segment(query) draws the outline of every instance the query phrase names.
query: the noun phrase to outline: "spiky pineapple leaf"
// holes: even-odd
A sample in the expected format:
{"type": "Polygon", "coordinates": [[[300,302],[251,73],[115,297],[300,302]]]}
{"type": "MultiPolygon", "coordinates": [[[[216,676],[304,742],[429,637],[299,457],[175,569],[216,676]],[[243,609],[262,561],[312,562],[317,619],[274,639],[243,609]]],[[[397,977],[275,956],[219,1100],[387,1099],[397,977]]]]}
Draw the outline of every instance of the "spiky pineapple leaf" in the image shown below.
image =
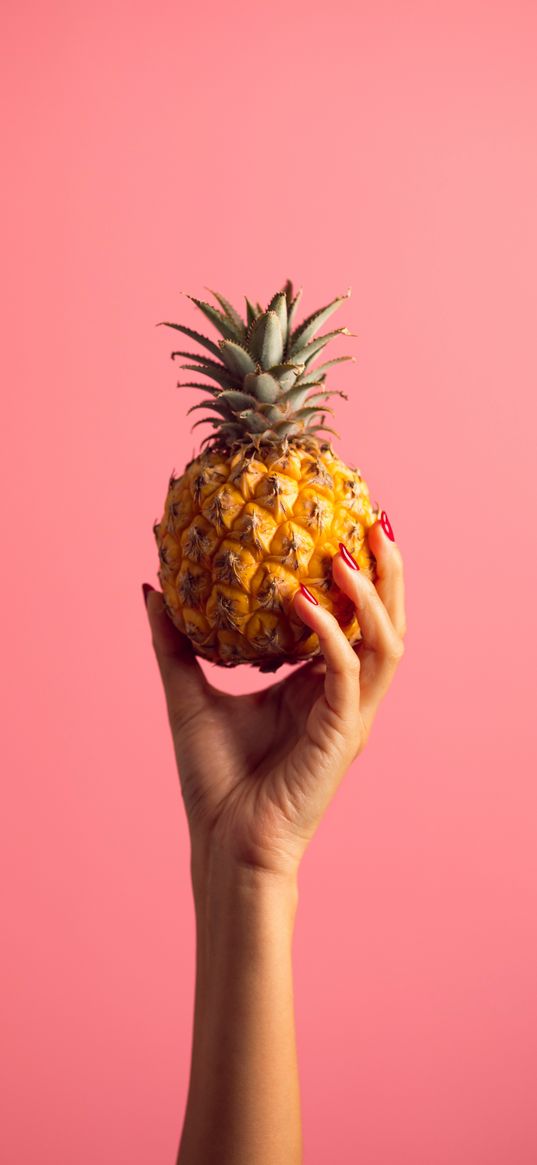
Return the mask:
{"type": "Polygon", "coordinates": [[[283,338],[279,319],[274,311],[266,311],[252,326],[248,341],[250,349],[266,371],[270,370],[272,366],[279,364],[283,356],[283,338]]]}
{"type": "Polygon", "coordinates": [[[222,388],[229,388],[233,387],[235,382],[233,378],[226,369],[221,366],[209,366],[182,364],[180,367],[186,370],[191,370],[205,375],[216,381],[222,388]]]}
{"type": "Polygon", "coordinates": [[[341,434],[337,431],[330,427],[326,426],[322,424],[313,423],[306,426],[305,431],[309,433],[326,432],[330,433],[339,439],[341,438],[341,434]]]}
{"type": "Polygon", "coordinates": [[[300,383],[305,384],[309,383],[317,379],[321,373],[324,374],[329,367],[338,363],[346,361],[351,361],[356,362],[356,358],[353,356],[342,356],[330,360],[316,367],[306,374],[300,376],[300,383]]]}
{"type": "Polygon", "coordinates": [[[298,435],[302,430],[302,426],[294,421],[282,421],[274,426],[274,431],[277,435],[280,438],[298,435]]]}
{"type": "Polygon", "coordinates": [[[245,392],[232,390],[230,391],[224,391],[220,394],[219,399],[229,405],[233,411],[238,411],[246,409],[251,409],[253,401],[252,402],[252,397],[245,392]]]}
{"type": "Polygon", "coordinates": [[[258,433],[266,431],[267,427],[266,421],[260,413],[253,410],[245,410],[239,414],[239,415],[244,426],[249,433],[258,433]]]}
{"type": "Polygon", "coordinates": [[[217,329],[226,339],[237,340],[241,340],[241,335],[227,317],[221,312],[216,309],[210,304],[186,293],[184,293],[203,313],[214,325],[217,329]]]}
{"type": "Polygon", "coordinates": [[[270,375],[278,381],[280,388],[284,391],[292,387],[305,370],[305,364],[282,363],[271,368],[270,375]]]}
{"type": "Polygon", "coordinates": [[[216,418],[210,417],[203,417],[194,423],[191,427],[191,431],[200,426],[204,424],[210,424],[214,428],[223,428],[220,421],[216,418]]]}
{"type": "Polygon", "coordinates": [[[324,401],[331,396],[337,395],[343,399],[348,400],[347,394],[340,390],[328,389],[321,392],[322,393],[313,394],[307,398],[307,403],[311,404],[324,401]]]}
{"type": "Polygon", "coordinates": [[[283,290],[286,296],[288,308],[289,308],[293,300],[294,293],[293,288],[293,284],[291,280],[287,279],[284,286],[283,290]]]}
{"type": "Polygon", "coordinates": [[[246,376],[244,382],[245,389],[253,394],[257,400],[265,402],[274,402],[281,396],[281,384],[273,377],[272,373],[264,372],[266,373],[251,373],[246,376]]]}
{"type": "Polygon", "coordinates": [[[288,324],[287,301],[286,296],[284,291],[280,291],[273,297],[268,306],[267,311],[274,311],[279,319],[281,329],[284,352],[287,343],[288,335],[288,324]]]}
{"type": "Polygon", "coordinates": [[[288,357],[293,356],[294,352],[306,346],[327,318],[333,314],[345,299],[349,298],[350,294],[350,288],[345,295],[337,297],[327,305],[313,313],[303,321],[290,337],[290,344],[288,352],[288,357]]]}
{"type": "MultiPolygon", "coordinates": [[[[295,315],[303,293],[303,289],[299,288],[288,306],[288,337],[292,334],[291,330],[295,315]]],[[[291,296],[292,294],[292,284],[289,283],[291,296]]]]}
{"type": "Polygon", "coordinates": [[[291,409],[299,408],[306,399],[311,390],[312,385],[308,385],[296,384],[296,385],[281,395],[281,402],[293,408],[291,409]]]}
{"type": "Polygon", "coordinates": [[[250,327],[257,317],[258,313],[256,308],[245,295],[245,299],[247,311],[247,324],[249,329],[250,327]]]}
{"type": "Polygon", "coordinates": [[[315,414],[325,413],[329,413],[333,414],[333,409],[326,406],[307,406],[296,411],[293,415],[293,419],[298,420],[303,420],[315,414]]]}
{"type": "Polygon", "coordinates": [[[202,390],[210,395],[219,395],[221,390],[213,388],[214,387],[210,385],[202,382],[177,382],[177,387],[192,387],[197,388],[202,390]]]}
{"type": "Polygon", "coordinates": [[[181,367],[205,376],[208,382],[179,382],[179,386],[200,389],[205,398],[190,408],[188,413],[199,410],[207,413],[196,423],[210,426],[211,432],[202,443],[228,448],[239,441],[257,448],[260,443],[281,441],[286,437],[308,437],[321,432],[337,434],[324,423],[331,411],[327,404],[330,396],[346,394],[325,387],[326,374],[330,366],[355,357],[345,356],[331,359],[315,368],[307,369],[332,338],[340,334],[351,335],[348,329],[343,327],[319,336],[314,334],[346,296],[339,297],[307,318],[291,334],[291,324],[302,294],[301,288],[295,293],[291,281],[287,280],[283,288],[272,297],[266,310],[246,297],[246,323],[225,297],[208,288],[223,311],[193,296],[188,296],[223,336],[217,343],[188,327],[167,322],[163,323],[196,340],[209,354],[178,351],[171,354],[173,359],[182,356],[187,362],[181,367]]]}
{"type": "Polygon", "coordinates": [[[205,354],[194,353],[180,350],[175,350],[177,351],[172,351],[171,356],[172,360],[179,356],[184,357],[191,360],[195,360],[199,362],[205,362],[210,363],[209,358],[205,356],[205,354]]]}
{"type": "Polygon", "coordinates": [[[167,326],[177,330],[191,338],[196,340],[215,355],[220,357],[220,351],[216,343],[195,330],[184,325],[163,321],[155,326],[167,326]]]}
{"type": "Polygon", "coordinates": [[[219,444],[225,443],[226,441],[230,444],[244,437],[244,432],[240,425],[230,422],[226,422],[219,426],[218,434],[211,433],[204,438],[200,443],[202,449],[208,442],[215,442],[219,444]]]}
{"type": "Polygon", "coordinates": [[[206,287],[219,303],[223,309],[225,314],[240,336],[244,336],[246,329],[244,321],[240,314],[224,296],[210,288],[206,287]]]}
{"type": "Polygon", "coordinates": [[[242,380],[248,373],[252,373],[256,371],[256,363],[244,346],[235,341],[225,340],[219,341],[219,346],[222,358],[227,368],[232,372],[234,376],[242,380]]]}
{"type": "Polygon", "coordinates": [[[190,407],[187,411],[187,415],[197,410],[206,409],[217,412],[226,419],[230,419],[232,415],[229,409],[217,399],[218,400],[205,400],[198,402],[190,407]]]}
{"type": "Polygon", "coordinates": [[[279,422],[285,415],[285,411],[281,409],[278,405],[268,403],[264,403],[259,405],[259,412],[271,422],[279,422]]]}
{"type": "Polygon", "coordinates": [[[304,347],[293,353],[293,360],[296,360],[307,365],[319,351],[320,351],[334,338],[339,335],[352,335],[347,328],[344,327],[322,335],[309,343],[304,347]]]}

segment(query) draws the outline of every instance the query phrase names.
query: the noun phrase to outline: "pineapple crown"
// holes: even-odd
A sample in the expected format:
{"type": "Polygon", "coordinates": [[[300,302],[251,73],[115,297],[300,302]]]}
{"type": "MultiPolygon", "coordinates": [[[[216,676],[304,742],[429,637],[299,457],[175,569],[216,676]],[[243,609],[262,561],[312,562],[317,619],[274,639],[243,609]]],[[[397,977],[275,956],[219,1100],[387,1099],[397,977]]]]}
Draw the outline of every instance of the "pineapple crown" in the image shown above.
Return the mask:
{"type": "Polygon", "coordinates": [[[196,363],[184,363],[181,367],[205,376],[214,383],[179,382],[177,387],[190,387],[203,390],[207,397],[187,410],[207,409],[212,415],[199,419],[194,426],[210,423],[213,431],[201,442],[230,447],[236,443],[275,444],[291,437],[294,441],[308,439],[321,431],[335,433],[325,425],[326,414],[333,411],[325,403],[333,394],[347,398],[343,392],[325,387],[327,369],[332,365],[356,358],[342,355],[311,369],[312,362],[332,339],[339,335],[353,335],[344,327],[315,337],[319,328],[350,295],[350,290],[316,311],[293,329],[293,323],[303,289],[294,294],[292,282],[288,279],[284,288],[273,296],[265,311],[259,303],[254,304],[246,297],[246,321],[224,296],[208,288],[222,310],[192,296],[187,295],[213,324],[223,338],[216,342],[184,325],[163,321],[162,326],[172,327],[200,344],[206,350],[201,354],[183,351],[172,352],[172,359],[183,357],[196,363]]]}

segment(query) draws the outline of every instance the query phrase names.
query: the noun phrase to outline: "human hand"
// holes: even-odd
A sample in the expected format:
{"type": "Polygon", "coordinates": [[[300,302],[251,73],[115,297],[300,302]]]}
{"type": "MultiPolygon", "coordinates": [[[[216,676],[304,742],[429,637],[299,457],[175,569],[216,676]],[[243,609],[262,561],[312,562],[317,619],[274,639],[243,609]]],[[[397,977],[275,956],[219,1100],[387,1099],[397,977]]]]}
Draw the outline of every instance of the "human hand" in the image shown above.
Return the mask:
{"type": "Polygon", "coordinates": [[[234,697],[218,690],[207,680],[187,638],[178,632],[164,609],[161,593],[150,589],[146,597],[153,644],[162,679],[193,851],[216,853],[232,865],[276,874],[295,875],[303,854],[346,771],[367,742],[378,706],[391,682],[402,655],[406,629],[402,555],[381,521],[369,529],[369,545],[378,565],[375,584],[348,562],[343,551],[333,559],[333,579],[355,606],[363,637],[356,649],[350,645],[333,615],[298,591],[294,599],[295,612],[318,636],[323,654],[261,692],[234,697]]]}

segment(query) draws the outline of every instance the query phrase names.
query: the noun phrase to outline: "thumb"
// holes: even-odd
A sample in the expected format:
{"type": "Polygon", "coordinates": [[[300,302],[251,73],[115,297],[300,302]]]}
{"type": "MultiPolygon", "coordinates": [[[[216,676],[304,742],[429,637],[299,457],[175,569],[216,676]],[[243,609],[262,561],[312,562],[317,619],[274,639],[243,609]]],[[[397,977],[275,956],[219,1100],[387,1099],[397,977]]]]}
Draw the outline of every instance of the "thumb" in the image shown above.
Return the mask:
{"type": "Polygon", "coordinates": [[[177,723],[201,710],[203,697],[208,686],[191,644],[187,637],[180,633],[174,625],[165,608],[163,595],[148,584],[143,584],[143,591],[152,637],[152,641],[164,688],[171,720],[177,723]]]}

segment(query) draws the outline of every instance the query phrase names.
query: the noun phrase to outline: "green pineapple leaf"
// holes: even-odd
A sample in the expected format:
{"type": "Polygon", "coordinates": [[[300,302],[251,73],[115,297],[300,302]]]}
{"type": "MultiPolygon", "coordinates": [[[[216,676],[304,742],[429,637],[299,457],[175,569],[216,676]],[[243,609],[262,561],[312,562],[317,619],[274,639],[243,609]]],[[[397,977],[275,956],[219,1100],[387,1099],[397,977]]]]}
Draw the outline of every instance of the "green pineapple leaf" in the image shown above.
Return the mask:
{"type": "Polygon", "coordinates": [[[312,423],[314,424],[307,425],[305,431],[313,433],[320,432],[327,432],[333,435],[339,439],[341,439],[341,434],[337,431],[330,427],[320,424],[312,423]]]}
{"type": "Polygon", "coordinates": [[[193,329],[183,325],[170,322],[163,321],[155,326],[166,326],[177,330],[191,338],[196,340],[215,355],[220,357],[220,351],[216,344],[211,340],[193,329]]]}
{"type": "Polygon", "coordinates": [[[210,385],[205,383],[199,382],[177,382],[177,387],[190,387],[197,388],[204,391],[210,395],[219,395],[221,390],[214,388],[210,385]]]}
{"type": "Polygon", "coordinates": [[[226,340],[219,341],[219,346],[222,358],[227,368],[232,372],[234,376],[242,380],[248,373],[252,373],[256,371],[256,363],[248,351],[240,344],[234,341],[226,340]]]}
{"type": "Polygon", "coordinates": [[[208,303],[186,293],[184,293],[205,315],[225,338],[233,340],[241,340],[241,335],[227,317],[208,303]]]}
{"type": "Polygon", "coordinates": [[[201,447],[210,442],[226,443],[229,438],[229,443],[244,438],[244,431],[240,424],[232,422],[226,422],[218,427],[218,434],[212,433],[205,437],[201,443],[201,447]]]}
{"type": "Polygon", "coordinates": [[[223,388],[232,388],[235,382],[227,370],[221,366],[214,365],[214,367],[209,366],[182,364],[180,367],[185,369],[194,371],[205,375],[216,381],[223,388]]]}
{"type": "Polygon", "coordinates": [[[302,426],[294,421],[281,421],[274,426],[274,431],[278,438],[293,436],[301,434],[302,426]]]}
{"type": "Polygon", "coordinates": [[[251,373],[246,376],[244,382],[245,389],[253,394],[257,400],[265,402],[275,402],[281,395],[281,386],[271,373],[251,373]]]}
{"type": "Polygon", "coordinates": [[[239,414],[241,421],[248,432],[253,433],[265,432],[268,427],[266,421],[260,413],[253,410],[245,410],[239,414]]]}
{"type": "Polygon", "coordinates": [[[339,296],[326,306],[318,310],[308,317],[302,323],[293,333],[290,338],[290,344],[287,355],[289,357],[293,356],[294,352],[306,346],[321,326],[329,316],[333,314],[345,299],[350,298],[350,288],[344,296],[339,296]]]}
{"type": "Polygon", "coordinates": [[[239,335],[244,336],[246,331],[245,323],[239,313],[227,299],[219,293],[207,287],[205,289],[209,291],[220,304],[223,309],[225,314],[231,323],[235,328],[239,335]]]}
{"type": "Polygon", "coordinates": [[[293,360],[296,360],[307,365],[319,351],[323,349],[329,341],[339,335],[351,335],[348,329],[344,327],[325,334],[317,338],[309,343],[304,347],[296,351],[293,355],[293,360]]]}
{"type": "Polygon", "coordinates": [[[203,417],[197,421],[192,425],[191,430],[192,431],[199,426],[205,424],[209,424],[213,426],[213,428],[218,428],[219,430],[223,427],[220,420],[216,418],[210,417],[203,417]]]}
{"type": "Polygon", "coordinates": [[[218,400],[210,401],[212,400],[203,400],[192,405],[187,411],[187,416],[194,411],[205,408],[217,412],[228,420],[232,414],[225,404],[221,404],[218,400]]]}
{"type": "Polygon", "coordinates": [[[293,418],[296,420],[303,420],[315,414],[324,413],[329,413],[333,414],[333,409],[326,406],[309,406],[302,408],[293,414],[293,418]]]}
{"type": "Polygon", "coordinates": [[[299,408],[306,399],[311,389],[312,385],[307,385],[297,384],[282,395],[281,401],[292,408],[293,412],[297,408],[299,408]]]}
{"type": "Polygon", "coordinates": [[[219,395],[219,399],[229,405],[234,412],[238,412],[247,409],[251,409],[252,405],[252,397],[244,392],[232,390],[230,391],[224,391],[219,395]]]}
{"type": "Polygon", "coordinates": [[[282,363],[271,368],[270,375],[278,381],[281,390],[285,391],[293,386],[305,369],[305,364],[282,363]]]}
{"type": "Polygon", "coordinates": [[[284,410],[277,404],[264,403],[259,405],[259,412],[271,422],[278,422],[286,415],[284,410]]]}
{"type": "Polygon", "coordinates": [[[288,324],[287,301],[285,293],[286,292],[282,291],[275,294],[268,306],[267,311],[275,311],[280,323],[283,343],[283,350],[285,350],[288,336],[288,324]]]}
{"type": "Polygon", "coordinates": [[[263,369],[268,370],[281,362],[283,355],[283,338],[279,319],[274,311],[268,311],[256,320],[252,326],[248,341],[250,349],[261,364],[263,369]]]}
{"type": "Polygon", "coordinates": [[[288,308],[289,308],[293,300],[293,296],[294,294],[293,289],[293,285],[291,279],[287,279],[285,284],[283,290],[286,296],[288,308]]]}
{"type": "Polygon", "coordinates": [[[245,295],[245,299],[247,311],[247,324],[249,328],[258,316],[257,310],[247,297],[245,295]]]}
{"type": "MultiPolygon", "coordinates": [[[[299,288],[295,296],[291,300],[288,306],[288,336],[290,336],[293,321],[303,293],[303,289],[299,288]]],[[[290,293],[292,296],[292,285],[289,281],[290,293]]]]}
{"type": "Polygon", "coordinates": [[[172,360],[179,356],[184,357],[191,360],[195,360],[204,363],[213,363],[202,353],[195,353],[179,350],[175,350],[177,351],[172,351],[171,356],[172,360]]]}
{"type": "Polygon", "coordinates": [[[340,390],[330,389],[328,390],[323,390],[321,393],[313,394],[307,398],[307,403],[310,404],[321,402],[331,396],[336,395],[348,401],[348,395],[340,390]]]}
{"type": "Polygon", "coordinates": [[[353,356],[342,356],[330,360],[318,366],[306,374],[300,377],[300,384],[306,384],[318,378],[320,373],[324,374],[327,369],[331,366],[341,362],[348,361],[356,362],[356,358],[353,356]]]}

